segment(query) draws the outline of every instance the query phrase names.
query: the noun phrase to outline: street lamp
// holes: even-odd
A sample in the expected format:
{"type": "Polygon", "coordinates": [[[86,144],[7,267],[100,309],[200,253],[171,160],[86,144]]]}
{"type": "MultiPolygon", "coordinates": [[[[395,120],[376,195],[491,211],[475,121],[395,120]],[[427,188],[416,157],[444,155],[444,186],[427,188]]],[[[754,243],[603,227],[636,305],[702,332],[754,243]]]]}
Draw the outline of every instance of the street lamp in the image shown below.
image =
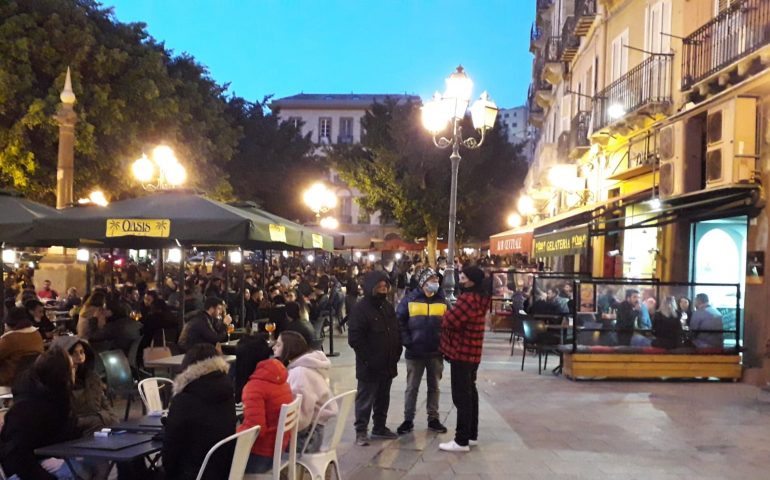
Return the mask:
{"type": "Polygon", "coordinates": [[[332,230],[336,230],[339,226],[339,222],[336,218],[332,217],[325,217],[320,220],[320,226],[325,229],[332,230]]]}
{"type": "Polygon", "coordinates": [[[183,184],[187,178],[187,174],[185,168],[180,164],[173,151],[170,147],[163,145],[159,145],[153,149],[150,159],[144,154],[132,164],[132,172],[134,176],[142,185],[144,189],[150,191],[167,190],[175,188],[183,184]]]}
{"type": "Polygon", "coordinates": [[[334,192],[326,187],[323,183],[317,182],[304,192],[303,197],[304,203],[314,212],[316,220],[321,227],[327,229],[335,229],[339,226],[339,222],[334,217],[327,217],[321,220],[321,214],[329,211],[337,206],[337,198],[334,192]]]}
{"type": "Polygon", "coordinates": [[[507,218],[507,223],[509,227],[514,228],[521,226],[523,220],[520,214],[514,212],[510,214],[507,218]]]}
{"type": "Polygon", "coordinates": [[[455,239],[457,203],[457,181],[460,159],[459,149],[461,145],[469,149],[479,148],[483,143],[486,131],[494,126],[498,108],[489,98],[487,93],[483,92],[480,97],[470,108],[473,127],[481,133],[480,141],[473,137],[463,138],[461,123],[467,113],[472,93],[473,84],[461,65],[455,71],[446,80],[446,90],[443,95],[436,92],[432,100],[427,101],[422,109],[423,125],[433,136],[434,144],[440,148],[452,147],[451,162],[451,180],[448,246],[448,265],[444,278],[444,288],[448,299],[453,302],[455,282],[454,273],[455,239]],[[447,126],[451,123],[452,135],[448,138],[443,136],[436,138],[447,126]]]}

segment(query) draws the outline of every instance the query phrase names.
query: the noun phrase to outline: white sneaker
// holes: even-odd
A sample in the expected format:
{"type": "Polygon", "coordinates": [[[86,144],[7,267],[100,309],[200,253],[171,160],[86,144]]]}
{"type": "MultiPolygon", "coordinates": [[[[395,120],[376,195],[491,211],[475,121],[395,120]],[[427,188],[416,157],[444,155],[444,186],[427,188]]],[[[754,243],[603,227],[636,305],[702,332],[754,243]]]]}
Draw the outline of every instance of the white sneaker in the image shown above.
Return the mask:
{"type": "Polygon", "coordinates": [[[473,439],[469,440],[469,446],[477,446],[479,445],[479,441],[477,440],[471,440],[473,439]]]}
{"type": "Polygon", "coordinates": [[[444,451],[453,452],[470,452],[470,446],[462,446],[458,444],[453,440],[449,442],[444,443],[440,443],[439,448],[444,451]]]}

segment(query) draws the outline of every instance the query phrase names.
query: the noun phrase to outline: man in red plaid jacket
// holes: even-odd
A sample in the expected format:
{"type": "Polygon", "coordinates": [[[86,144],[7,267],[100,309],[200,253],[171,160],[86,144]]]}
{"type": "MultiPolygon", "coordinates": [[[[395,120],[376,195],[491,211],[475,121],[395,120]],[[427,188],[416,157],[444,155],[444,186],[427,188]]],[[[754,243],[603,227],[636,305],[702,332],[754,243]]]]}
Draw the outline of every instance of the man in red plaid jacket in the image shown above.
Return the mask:
{"type": "Polygon", "coordinates": [[[455,304],[442,318],[442,329],[440,343],[440,349],[445,358],[450,362],[452,399],[457,412],[457,421],[455,437],[453,441],[439,444],[441,450],[457,452],[468,452],[471,445],[476,445],[478,437],[478,391],[476,385],[477,370],[481,359],[487,311],[489,310],[491,299],[483,270],[476,266],[466,266],[460,274],[459,281],[462,291],[455,304]]]}

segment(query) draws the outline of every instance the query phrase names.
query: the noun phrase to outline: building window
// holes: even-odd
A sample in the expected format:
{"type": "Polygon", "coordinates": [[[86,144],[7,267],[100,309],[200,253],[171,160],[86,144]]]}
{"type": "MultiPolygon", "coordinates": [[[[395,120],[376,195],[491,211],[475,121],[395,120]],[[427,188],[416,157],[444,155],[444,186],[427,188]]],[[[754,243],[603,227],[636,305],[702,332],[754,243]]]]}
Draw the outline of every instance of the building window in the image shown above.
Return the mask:
{"type": "Polygon", "coordinates": [[[293,116],[288,118],[288,123],[292,125],[292,126],[296,128],[300,128],[302,122],[302,118],[297,116],[293,116]]]}
{"type": "Polygon", "coordinates": [[[327,144],[331,143],[332,125],[332,119],[329,117],[321,117],[319,120],[319,143],[323,144],[327,144]]]}
{"type": "Polygon", "coordinates": [[[345,144],[353,144],[353,118],[349,117],[342,117],[340,120],[340,131],[338,139],[338,143],[345,144]]]}
{"type": "Polygon", "coordinates": [[[611,74],[611,83],[627,73],[628,69],[628,50],[627,46],[629,45],[629,30],[627,29],[612,41],[611,48],[612,55],[611,74]]]}
{"type": "Polygon", "coordinates": [[[517,128],[518,126],[519,125],[515,122],[513,122],[512,125],[513,128],[517,128]]]}

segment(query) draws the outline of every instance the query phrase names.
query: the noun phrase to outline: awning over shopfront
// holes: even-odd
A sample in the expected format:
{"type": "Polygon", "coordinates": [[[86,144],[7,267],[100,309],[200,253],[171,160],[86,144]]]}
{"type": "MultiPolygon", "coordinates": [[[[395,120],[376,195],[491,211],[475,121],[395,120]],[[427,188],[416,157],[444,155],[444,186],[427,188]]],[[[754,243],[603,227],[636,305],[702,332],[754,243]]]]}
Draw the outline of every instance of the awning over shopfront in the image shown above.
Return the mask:
{"type": "Polygon", "coordinates": [[[491,254],[499,255],[523,254],[528,255],[531,253],[533,236],[533,230],[530,226],[529,228],[518,228],[507,231],[491,236],[489,245],[491,254]]]}
{"type": "MultiPolygon", "coordinates": [[[[633,222],[628,222],[627,215],[622,215],[609,219],[600,217],[609,211],[606,205],[596,209],[594,213],[594,220],[590,226],[590,236],[601,236],[614,232],[630,229],[640,229],[664,226],[672,223],[683,222],[687,223],[743,215],[754,216],[761,207],[760,202],[760,186],[752,184],[740,184],[706,189],[681,195],[663,200],[659,208],[633,222]]],[[[622,206],[629,206],[629,202],[622,206]]]]}
{"type": "Polygon", "coordinates": [[[534,257],[538,258],[553,257],[569,255],[583,254],[587,253],[588,247],[589,230],[587,225],[577,227],[534,236],[534,257]]]}

